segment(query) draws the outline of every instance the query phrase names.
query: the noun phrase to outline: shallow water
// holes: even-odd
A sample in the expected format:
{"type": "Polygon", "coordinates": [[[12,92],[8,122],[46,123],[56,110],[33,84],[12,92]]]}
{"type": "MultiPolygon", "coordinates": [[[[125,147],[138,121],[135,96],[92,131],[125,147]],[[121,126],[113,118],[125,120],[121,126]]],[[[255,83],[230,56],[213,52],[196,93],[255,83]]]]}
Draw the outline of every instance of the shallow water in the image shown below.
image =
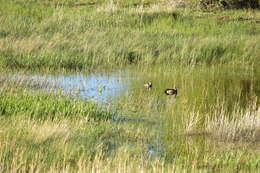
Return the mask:
{"type": "MultiPolygon", "coordinates": [[[[242,110],[247,107],[255,101],[259,107],[260,87],[260,70],[232,67],[223,67],[173,68],[169,67],[165,68],[159,67],[160,68],[134,69],[109,73],[98,73],[86,74],[46,75],[42,74],[26,75],[26,77],[35,81],[50,83],[55,84],[50,88],[55,91],[60,91],[65,94],[79,98],[90,100],[105,106],[109,103],[114,108],[116,113],[113,117],[113,123],[116,129],[122,128],[123,130],[128,131],[130,127],[134,126],[133,133],[139,133],[144,138],[147,136],[153,136],[147,140],[138,144],[146,149],[144,152],[148,158],[159,157],[166,157],[171,160],[181,153],[190,153],[190,150],[194,148],[202,154],[211,149],[211,145],[216,142],[208,140],[207,135],[187,135],[183,135],[187,129],[187,124],[190,123],[190,113],[198,113],[200,122],[198,128],[202,131],[204,127],[203,120],[215,112],[220,112],[223,110],[232,112],[232,110],[238,108],[242,110]],[[178,94],[177,98],[164,95],[164,89],[175,86],[178,85],[178,94]],[[148,90],[143,87],[143,83],[152,81],[153,85],[152,89],[148,90]],[[140,129],[147,132],[139,132],[140,129]]],[[[25,76],[19,75],[14,75],[15,78],[22,78],[25,76]]],[[[127,138],[127,142],[131,146],[138,145],[129,142],[127,138]]],[[[117,129],[114,133],[117,134],[117,129]]]]}
{"type": "MultiPolygon", "coordinates": [[[[61,92],[68,95],[93,101],[97,103],[103,103],[108,102],[113,100],[123,92],[127,90],[127,83],[126,78],[119,73],[107,74],[96,74],[91,74],[86,75],[82,74],[71,74],[61,75],[63,74],[55,75],[46,75],[42,74],[26,75],[15,75],[12,77],[17,79],[26,78],[30,82],[37,82],[41,84],[47,84],[45,89],[56,92],[61,92]]],[[[38,89],[32,87],[32,89],[38,89]]]]}
{"type": "MultiPolygon", "coordinates": [[[[10,75],[10,77],[18,80],[25,79],[32,89],[45,89],[71,95],[88,100],[90,99],[98,103],[112,102],[116,103],[122,99],[127,99],[129,103],[137,99],[143,101],[142,106],[152,102],[153,107],[163,106],[185,99],[188,103],[193,100],[192,104],[206,101],[210,102],[220,98],[232,105],[234,101],[246,104],[251,96],[260,96],[260,70],[244,69],[233,67],[232,68],[214,67],[188,68],[190,67],[174,68],[168,67],[166,68],[152,68],[119,70],[115,72],[82,74],[81,73],[67,74],[20,74],[10,75]],[[178,86],[178,95],[177,99],[170,96],[165,96],[164,91],[165,88],[169,88],[178,86]],[[145,89],[143,84],[149,81],[153,82],[153,88],[150,90],[145,89]],[[35,87],[37,82],[43,87],[35,87]],[[149,99],[149,102],[144,100],[149,99]]],[[[134,112],[139,112],[139,110],[135,110],[134,112]]],[[[160,112],[163,110],[155,110],[160,112]]]]}

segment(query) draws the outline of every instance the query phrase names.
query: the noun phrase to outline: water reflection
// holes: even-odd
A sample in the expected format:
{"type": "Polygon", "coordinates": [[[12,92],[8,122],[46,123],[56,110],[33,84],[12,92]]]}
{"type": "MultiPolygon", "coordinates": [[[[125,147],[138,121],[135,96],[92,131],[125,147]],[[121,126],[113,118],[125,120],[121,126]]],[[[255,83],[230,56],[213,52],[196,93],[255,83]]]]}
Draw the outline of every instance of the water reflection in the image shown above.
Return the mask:
{"type": "Polygon", "coordinates": [[[44,89],[55,91],[60,91],[64,94],[67,94],[86,99],[90,99],[98,103],[102,103],[113,100],[115,98],[122,92],[126,90],[127,86],[126,78],[124,78],[119,74],[91,74],[87,75],[81,74],[54,75],[45,75],[38,74],[34,75],[25,75],[27,76],[18,75],[12,76],[15,78],[22,78],[26,77],[30,81],[36,81],[40,83],[48,83],[52,87],[47,87],[44,89]]]}

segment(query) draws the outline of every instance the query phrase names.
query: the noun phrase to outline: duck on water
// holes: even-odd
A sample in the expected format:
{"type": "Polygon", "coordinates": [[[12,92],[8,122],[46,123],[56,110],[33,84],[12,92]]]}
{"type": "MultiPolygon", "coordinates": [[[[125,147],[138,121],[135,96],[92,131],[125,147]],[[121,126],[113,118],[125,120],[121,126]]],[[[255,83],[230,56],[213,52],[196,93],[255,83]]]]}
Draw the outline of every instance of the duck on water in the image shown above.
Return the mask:
{"type": "Polygon", "coordinates": [[[152,82],[147,82],[149,83],[145,83],[144,85],[145,89],[146,87],[149,91],[152,87],[152,82]]]}
{"type": "Polygon", "coordinates": [[[169,88],[164,90],[164,93],[167,95],[174,95],[175,97],[175,99],[178,93],[177,87],[176,87],[169,89],[169,88]]]}

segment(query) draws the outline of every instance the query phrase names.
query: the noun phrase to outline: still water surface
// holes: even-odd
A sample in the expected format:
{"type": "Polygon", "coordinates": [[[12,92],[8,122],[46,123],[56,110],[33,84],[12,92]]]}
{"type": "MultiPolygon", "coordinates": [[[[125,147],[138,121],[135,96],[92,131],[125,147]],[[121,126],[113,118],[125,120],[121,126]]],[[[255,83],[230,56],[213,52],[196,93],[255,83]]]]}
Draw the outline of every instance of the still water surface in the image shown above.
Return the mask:
{"type": "MultiPolygon", "coordinates": [[[[63,74],[53,75],[38,74],[28,75],[15,75],[12,77],[17,79],[21,78],[25,78],[29,81],[34,82],[39,82],[40,84],[47,83],[45,90],[50,90],[56,92],[60,91],[64,94],[70,95],[88,100],[91,100],[97,103],[103,103],[114,100],[119,94],[127,90],[127,78],[121,75],[121,73],[104,74],[100,73],[101,74],[90,74],[86,75],[82,74],[69,74],[61,75],[63,74]]],[[[36,89],[33,86],[32,89],[36,89]]]]}

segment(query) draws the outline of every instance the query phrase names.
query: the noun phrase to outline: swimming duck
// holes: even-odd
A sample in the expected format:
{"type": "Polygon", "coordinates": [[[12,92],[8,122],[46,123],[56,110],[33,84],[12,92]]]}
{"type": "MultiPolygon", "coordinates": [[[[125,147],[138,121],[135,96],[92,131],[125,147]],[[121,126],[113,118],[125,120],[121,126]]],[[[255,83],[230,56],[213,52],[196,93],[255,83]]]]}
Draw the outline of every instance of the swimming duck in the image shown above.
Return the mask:
{"type": "Polygon", "coordinates": [[[152,83],[150,82],[146,83],[145,82],[144,87],[150,90],[152,87],[152,83]]]}
{"type": "Polygon", "coordinates": [[[177,87],[175,87],[171,89],[165,89],[164,92],[166,95],[175,95],[175,99],[176,98],[178,91],[177,92],[177,87]]]}

